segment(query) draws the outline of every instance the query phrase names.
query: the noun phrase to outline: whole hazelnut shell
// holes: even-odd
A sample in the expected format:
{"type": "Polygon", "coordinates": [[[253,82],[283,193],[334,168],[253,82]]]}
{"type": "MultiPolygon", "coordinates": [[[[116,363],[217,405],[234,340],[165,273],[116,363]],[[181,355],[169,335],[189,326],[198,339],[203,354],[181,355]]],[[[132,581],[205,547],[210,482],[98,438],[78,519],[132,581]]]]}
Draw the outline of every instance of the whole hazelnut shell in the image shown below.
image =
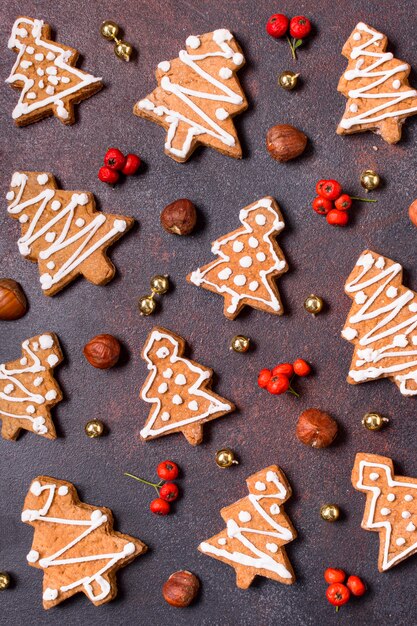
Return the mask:
{"type": "Polygon", "coordinates": [[[190,605],[195,598],[198,592],[200,584],[198,579],[195,575],[188,571],[183,570],[173,573],[163,585],[162,593],[165,600],[172,606],[181,608],[190,605]]]}
{"type": "Polygon", "coordinates": [[[24,316],[27,310],[27,301],[24,293],[20,285],[15,281],[11,279],[0,279],[0,320],[10,321],[12,320],[16,320],[24,316]]]}
{"type": "Polygon", "coordinates": [[[187,199],[178,199],[165,207],[161,213],[160,220],[164,229],[168,232],[179,235],[187,235],[191,233],[196,225],[197,217],[196,209],[193,203],[187,199]]]}
{"type": "Polygon", "coordinates": [[[113,367],[117,362],[119,358],[121,349],[119,341],[114,336],[107,334],[100,334],[91,339],[85,346],[83,350],[83,353],[88,362],[94,367],[100,369],[107,369],[113,367]]]}
{"type": "Polygon", "coordinates": [[[300,442],[315,448],[324,448],[329,446],[334,440],[338,431],[338,427],[336,421],[327,413],[317,409],[312,408],[306,410],[299,416],[296,428],[296,435],[300,442]]]}
{"type": "Polygon", "coordinates": [[[408,211],[409,217],[412,223],[416,226],[417,226],[417,199],[412,202],[412,203],[409,207],[408,211]]]}
{"type": "Polygon", "coordinates": [[[279,124],[270,128],[267,133],[266,140],[266,146],[271,156],[277,161],[284,162],[294,159],[303,153],[307,144],[307,136],[300,130],[288,124],[279,124]]]}

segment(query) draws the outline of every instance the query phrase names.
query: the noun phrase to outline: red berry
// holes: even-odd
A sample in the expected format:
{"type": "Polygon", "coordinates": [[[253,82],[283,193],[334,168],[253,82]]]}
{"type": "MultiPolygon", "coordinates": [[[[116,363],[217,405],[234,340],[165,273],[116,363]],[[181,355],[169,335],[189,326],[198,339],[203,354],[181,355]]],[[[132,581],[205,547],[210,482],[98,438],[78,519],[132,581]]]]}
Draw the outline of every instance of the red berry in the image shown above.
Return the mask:
{"type": "Polygon", "coordinates": [[[162,499],[169,502],[176,500],[178,498],[179,492],[178,486],[174,483],[170,482],[166,482],[160,489],[159,494],[162,499]]]}
{"type": "Polygon", "coordinates": [[[319,195],[324,198],[334,201],[342,194],[342,188],[339,182],[333,179],[329,179],[324,181],[320,188],[319,195]]]}
{"type": "Polygon", "coordinates": [[[258,379],[258,386],[262,388],[266,388],[268,383],[270,380],[272,376],[272,372],[268,369],[263,369],[259,372],[258,379]]]}
{"type": "Polygon", "coordinates": [[[333,583],[327,588],[326,593],[326,597],[329,602],[334,606],[338,607],[344,605],[349,601],[350,597],[350,592],[347,586],[341,583],[333,583]]]}
{"type": "Polygon", "coordinates": [[[347,225],[349,220],[349,216],[347,211],[341,211],[336,209],[332,209],[326,216],[326,220],[330,225],[343,227],[347,225]]]}
{"type": "Polygon", "coordinates": [[[286,392],[290,388],[290,383],[288,377],[282,374],[277,375],[272,377],[267,384],[266,388],[268,392],[274,395],[280,395],[286,392]]]}
{"type": "Polygon", "coordinates": [[[308,18],[304,16],[296,16],[291,19],[290,24],[290,35],[297,39],[303,39],[309,35],[311,31],[311,24],[308,18]]]}
{"type": "Polygon", "coordinates": [[[106,153],[104,159],[104,165],[113,170],[117,170],[122,171],[125,165],[126,158],[120,150],[116,148],[110,148],[106,153]]]}
{"type": "Polygon", "coordinates": [[[284,375],[290,378],[293,376],[294,372],[293,365],[290,363],[282,363],[284,364],[280,364],[273,368],[272,373],[273,376],[280,374],[284,375]]]}
{"type": "Polygon", "coordinates": [[[113,185],[117,183],[118,182],[120,177],[119,172],[106,166],[102,166],[99,170],[98,175],[99,180],[106,183],[113,185]]]}
{"type": "Polygon", "coordinates": [[[357,576],[349,576],[349,577],[346,584],[349,589],[353,595],[357,596],[361,596],[365,594],[366,590],[366,587],[362,580],[357,576]]]}
{"type": "Polygon", "coordinates": [[[266,30],[268,34],[275,38],[279,38],[285,35],[287,31],[289,23],[288,17],[283,14],[273,14],[269,19],[266,25],[266,30]]]}
{"type": "Polygon", "coordinates": [[[153,500],[152,500],[150,504],[150,510],[155,514],[163,516],[167,515],[170,511],[170,505],[167,501],[162,499],[163,498],[157,498],[153,500]]]}
{"type": "Polygon", "coordinates": [[[351,197],[347,194],[342,194],[335,202],[335,208],[342,211],[346,211],[350,209],[352,205],[352,201],[351,197]]]}
{"type": "Polygon", "coordinates": [[[324,573],[324,577],[326,582],[330,584],[335,583],[343,583],[346,577],[346,575],[344,571],[339,569],[333,568],[327,568],[324,573]]]}
{"type": "Polygon", "coordinates": [[[294,373],[299,376],[302,377],[309,375],[311,372],[311,368],[309,364],[303,359],[300,358],[293,362],[294,373]]]}
{"type": "Polygon", "coordinates": [[[322,179],[318,181],[315,188],[316,189],[316,193],[320,196],[321,194],[321,190],[324,185],[327,181],[326,179],[322,179]]]}
{"type": "Polygon", "coordinates": [[[179,473],[179,469],[177,465],[173,462],[167,459],[166,461],[159,463],[157,467],[157,474],[161,479],[166,480],[172,480],[176,479],[179,473]]]}
{"type": "Polygon", "coordinates": [[[137,155],[129,153],[126,157],[126,161],[124,166],[122,170],[122,173],[128,176],[135,174],[138,170],[141,165],[141,160],[137,155]]]}
{"type": "Polygon", "coordinates": [[[318,214],[322,215],[326,215],[334,208],[333,203],[332,201],[319,196],[318,196],[313,200],[312,205],[313,208],[318,214]]]}

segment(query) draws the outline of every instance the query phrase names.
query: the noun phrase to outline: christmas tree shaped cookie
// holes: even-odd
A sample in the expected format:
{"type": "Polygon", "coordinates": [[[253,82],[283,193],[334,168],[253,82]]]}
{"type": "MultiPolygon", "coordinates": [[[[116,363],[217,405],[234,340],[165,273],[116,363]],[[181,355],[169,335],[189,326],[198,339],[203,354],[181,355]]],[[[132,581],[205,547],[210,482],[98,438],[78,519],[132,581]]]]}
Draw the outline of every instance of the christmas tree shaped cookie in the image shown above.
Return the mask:
{"type": "Polygon", "coordinates": [[[283,546],[296,538],[297,534],[282,506],[291,495],[291,488],[282,470],[273,464],[246,479],[249,495],[222,509],[221,515],[226,524],[226,529],[200,544],[199,550],[204,553],[232,566],[235,570],[237,586],[246,590],[251,584],[256,576],[263,576],[285,584],[292,584],[295,580],[293,569],[283,546]]]}
{"type": "Polygon", "coordinates": [[[148,336],[142,351],[142,357],[146,362],[150,372],[141,390],[141,398],[152,405],[145,425],[141,432],[142,438],[146,440],[181,431],[191,445],[201,444],[203,437],[203,424],[234,410],[234,405],[216,394],[210,389],[212,374],[212,370],[184,357],[185,342],[182,338],[163,328],[155,327],[148,336]]]}
{"type": "Polygon", "coordinates": [[[57,438],[50,411],[62,398],[62,393],[53,376],[53,370],[63,359],[58,339],[53,333],[45,333],[26,340],[22,343],[22,357],[10,363],[0,364],[0,419],[2,423],[2,429],[1,433],[4,439],[16,440],[22,428],[50,439],[57,438]]]}
{"type": "Polygon", "coordinates": [[[348,99],[345,112],[337,130],[337,134],[349,134],[371,130],[381,135],[385,141],[392,144],[400,141],[402,124],[406,118],[417,113],[417,91],[409,86],[408,77],[411,69],[409,65],[395,58],[393,54],[386,52],[388,41],[386,36],[361,22],[356,26],[343,48],[342,53],[348,60],[348,67],[339,82],[338,89],[348,99]]]}
{"type": "Polygon", "coordinates": [[[357,453],[352,474],[352,483],[355,489],[366,494],[366,504],[361,528],[379,533],[380,545],[378,563],[379,571],[384,572],[417,552],[417,479],[394,475],[393,463],[391,459],[383,456],[361,453],[357,453]]]}
{"type": "Polygon", "coordinates": [[[117,215],[106,214],[95,209],[94,197],[91,193],[59,190],[52,174],[35,172],[15,172],[12,178],[10,190],[7,194],[9,216],[18,220],[21,226],[22,235],[18,241],[18,247],[21,255],[39,264],[41,286],[45,294],[52,296],[80,275],[96,285],[103,285],[112,279],[116,270],[106,255],[107,248],[122,236],[133,224],[133,218],[117,215]]]}
{"type": "Polygon", "coordinates": [[[74,105],[91,96],[102,88],[101,78],[97,78],[74,67],[78,57],[78,51],[51,41],[51,28],[41,20],[24,17],[18,17],[14,23],[8,47],[18,55],[10,75],[5,81],[21,92],[18,103],[13,111],[12,116],[18,126],[23,126],[54,114],[63,124],[71,124],[75,121],[74,112],[74,105]]]}
{"type": "Polygon", "coordinates": [[[135,114],[155,122],[167,129],[165,153],[178,162],[183,162],[188,159],[199,143],[213,148],[226,155],[239,158],[243,155],[232,118],[246,109],[248,104],[235,72],[243,66],[245,60],[240,48],[232,34],[227,29],[220,29],[213,32],[198,36],[189,36],[186,41],[186,50],[181,50],[178,57],[171,61],[161,61],[156,72],[157,88],[145,98],[136,103],[134,110],[135,114]]]}
{"type": "Polygon", "coordinates": [[[345,292],[354,300],[341,335],[354,344],[354,352],[348,378],[349,383],[354,384],[385,377],[390,378],[399,388],[403,396],[417,395],[417,294],[402,285],[402,265],[366,249],[360,256],[345,285],[345,292]]]}
{"type": "Polygon", "coordinates": [[[34,530],[32,546],[26,558],[30,566],[43,570],[43,607],[48,609],[79,592],[83,592],[95,606],[111,601],[117,594],[116,574],[118,569],[125,566],[148,549],[140,540],[113,530],[113,514],[108,508],[91,506],[80,501],[76,489],[71,483],[44,476],[40,476],[33,481],[26,497],[22,514],[22,521],[32,526],[34,530]]]}
{"type": "Polygon", "coordinates": [[[212,243],[212,252],[220,258],[186,276],[189,282],[213,292],[218,293],[224,297],[224,315],[230,319],[234,319],[245,305],[264,311],[280,315],[283,311],[275,279],[288,269],[283,253],[274,238],[285,227],[278,205],[272,197],[265,197],[242,209],[238,215],[243,226],[212,243]]]}

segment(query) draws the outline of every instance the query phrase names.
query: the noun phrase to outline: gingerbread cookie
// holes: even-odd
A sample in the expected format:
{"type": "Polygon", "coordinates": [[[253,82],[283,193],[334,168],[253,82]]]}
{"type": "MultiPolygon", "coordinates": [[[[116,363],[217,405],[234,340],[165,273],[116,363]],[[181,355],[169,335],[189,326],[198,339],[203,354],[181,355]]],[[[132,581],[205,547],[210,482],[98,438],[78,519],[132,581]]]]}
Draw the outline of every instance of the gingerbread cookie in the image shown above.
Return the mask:
{"type": "Polygon", "coordinates": [[[69,482],[43,476],[39,476],[32,483],[26,497],[22,514],[22,521],[31,525],[34,529],[32,547],[26,557],[29,565],[43,570],[43,608],[48,609],[79,592],[83,592],[95,606],[111,601],[117,594],[116,572],[139,556],[147,551],[147,546],[137,539],[113,530],[113,514],[108,508],[89,505],[80,501],[75,487],[69,482]]]}
{"type": "Polygon", "coordinates": [[[186,276],[187,281],[213,292],[221,294],[224,298],[224,315],[230,319],[234,319],[245,305],[264,311],[282,315],[283,311],[275,279],[286,271],[288,267],[282,251],[275,240],[276,235],[285,227],[277,202],[272,197],[265,197],[242,209],[238,215],[243,226],[212,243],[212,252],[220,258],[186,276]]]}
{"type": "Polygon", "coordinates": [[[242,151],[232,118],[246,109],[248,105],[246,98],[235,73],[244,65],[245,60],[241,50],[232,34],[227,29],[220,29],[213,32],[198,36],[189,36],[186,41],[186,50],[181,50],[178,58],[170,61],[161,61],[156,72],[157,88],[145,98],[136,103],[134,110],[135,114],[155,122],[168,130],[164,152],[178,162],[186,162],[199,143],[211,147],[226,155],[241,159],[242,151]]]}
{"type": "Polygon", "coordinates": [[[142,357],[146,362],[150,372],[141,390],[141,397],[144,401],[152,404],[146,423],[140,434],[144,440],[152,439],[175,432],[182,432],[191,445],[201,444],[203,437],[203,424],[234,410],[234,405],[213,392],[210,388],[213,371],[189,359],[184,358],[185,342],[181,337],[161,327],[155,327],[148,336],[142,351],[142,357]]]}
{"type": "Polygon", "coordinates": [[[107,248],[120,238],[133,225],[134,219],[129,217],[106,214],[96,210],[93,194],[86,192],[65,191],[58,189],[53,174],[36,172],[15,172],[12,178],[10,190],[5,197],[9,200],[8,213],[21,224],[22,235],[18,241],[18,247],[21,255],[39,264],[41,286],[45,294],[51,296],[58,292],[80,275],[96,285],[103,285],[110,281],[115,273],[115,268],[106,255],[107,248]]]}
{"type": "Polygon", "coordinates": [[[394,475],[393,463],[391,459],[383,456],[363,453],[357,453],[352,474],[352,483],[355,489],[366,494],[366,502],[362,525],[364,529],[380,533],[380,545],[378,563],[378,569],[382,572],[386,571],[417,551],[417,479],[394,475]]]}
{"type": "Polygon", "coordinates": [[[248,496],[221,510],[221,515],[227,526],[226,529],[199,545],[200,551],[232,566],[236,573],[236,583],[239,588],[246,589],[250,586],[256,576],[263,576],[285,584],[292,584],[295,580],[293,569],[283,546],[296,538],[297,534],[282,506],[291,495],[291,488],[282,470],[277,465],[272,465],[250,476],[246,481],[249,492],[248,496]]]}
{"type": "Polygon", "coordinates": [[[345,292],[354,300],[341,335],[354,344],[354,352],[348,378],[349,383],[354,384],[385,377],[390,378],[399,388],[402,394],[406,396],[417,395],[417,294],[402,285],[402,265],[366,249],[359,258],[345,285],[345,292]]]}
{"type": "Polygon", "coordinates": [[[21,92],[18,103],[13,111],[12,116],[18,126],[24,126],[54,114],[63,124],[71,124],[75,121],[74,105],[91,96],[102,88],[101,78],[97,78],[74,67],[78,58],[78,51],[51,41],[51,28],[41,20],[24,17],[20,17],[15,21],[8,44],[9,49],[15,51],[18,55],[10,75],[5,81],[21,92]]]}
{"type": "Polygon", "coordinates": [[[45,333],[26,340],[22,343],[22,358],[0,365],[0,419],[2,423],[2,429],[1,433],[4,439],[16,440],[22,428],[50,439],[56,439],[56,434],[51,415],[51,408],[63,399],[62,393],[53,375],[54,368],[62,361],[63,357],[57,336],[52,333],[45,333]]]}
{"type": "Polygon", "coordinates": [[[406,118],[417,113],[417,91],[409,86],[408,77],[411,69],[409,65],[395,58],[393,54],[386,52],[388,41],[386,36],[360,21],[355,28],[343,48],[342,53],[348,60],[348,68],[339,81],[338,90],[348,98],[344,115],[337,129],[337,133],[342,135],[371,130],[381,135],[384,140],[391,144],[400,141],[402,124],[406,118]]]}

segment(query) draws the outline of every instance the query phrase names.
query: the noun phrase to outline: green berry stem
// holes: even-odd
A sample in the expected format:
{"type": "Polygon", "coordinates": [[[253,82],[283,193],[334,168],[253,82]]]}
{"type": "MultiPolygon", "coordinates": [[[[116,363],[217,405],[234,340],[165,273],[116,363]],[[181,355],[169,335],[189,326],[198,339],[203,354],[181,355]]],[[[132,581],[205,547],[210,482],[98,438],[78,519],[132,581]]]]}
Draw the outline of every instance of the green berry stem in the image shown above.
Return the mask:
{"type": "Polygon", "coordinates": [[[132,478],[140,482],[148,485],[154,487],[157,492],[158,496],[159,494],[159,488],[163,485],[163,481],[158,482],[160,483],[153,483],[151,482],[136,476],[130,473],[124,471],[124,475],[132,478]]]}
{"type": "Polygon", "coordinates": [[[352,200],[355,200],[365,202],[376,203],[377,201],[377,199],[372,199],[357,197],[350,196],[352,200]]]}

